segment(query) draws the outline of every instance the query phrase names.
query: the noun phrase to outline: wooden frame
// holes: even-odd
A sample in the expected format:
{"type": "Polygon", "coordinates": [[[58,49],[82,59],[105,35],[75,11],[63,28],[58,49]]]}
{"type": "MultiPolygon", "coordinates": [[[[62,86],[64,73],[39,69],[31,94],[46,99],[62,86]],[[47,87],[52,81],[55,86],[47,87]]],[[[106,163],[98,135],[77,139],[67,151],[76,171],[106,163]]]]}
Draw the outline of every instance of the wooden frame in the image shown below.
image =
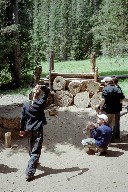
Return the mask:
{"type": "Polygon", "coordinates": [[[89,73],[60,73],[54,72],[54,53],[55,52],[51,51],[50,56],[49,74],[49,86],[51,91],[52,91],[52,87],[54,79],[58,76],[60,76],[67,79],[73,79],[82,80],[86,79],[84,80],[89,80],[94,79],[94,81],[98,82],[98,78],[99,76],[98,71],[98,67],[96,67],[96,56],[94,50],[91,54],[91,72],[89,73]]]}

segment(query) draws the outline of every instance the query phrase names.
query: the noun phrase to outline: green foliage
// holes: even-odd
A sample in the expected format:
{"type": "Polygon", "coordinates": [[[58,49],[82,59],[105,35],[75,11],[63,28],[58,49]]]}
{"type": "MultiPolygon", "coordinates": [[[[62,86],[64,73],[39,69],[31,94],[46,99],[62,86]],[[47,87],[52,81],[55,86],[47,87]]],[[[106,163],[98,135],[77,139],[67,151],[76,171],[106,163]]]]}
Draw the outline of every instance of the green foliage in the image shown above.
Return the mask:
{"type": "MultiPolygon", "coordinates": [[[[52,49],[55,53],[55,61],[70,61],[70,71],[74,70],[72,64],[76,60],[83,60],[89,57],[91,50],[94,49],[98,55],[102,54],[108,56],[125,56],[128,52],[128,14],[127,10],[128,4],[127,0],[90,0],[28,0],[26,1],[22,0],[18,1],[18,12],[19,22],[15,24],[12,12],[15,0],[14,1],[8,0],[0,0],[0,71],[4,82],[7,82],[11,80],[11,76],[15,69],[14,63],[16,55],[14,52],[17,43],[17,39],[14,37],[16,33],[19,35],[18,42],[20,42],[20,54],[21,72],[24,80],[24,76],[29,74],[35,67],[45,61],[49,61],[49,54],[52,49]]],[[[65,71],[67,68],[66,63],[60,63],[58,67],[64,67],[65,71]]],[[[77,72],[77,63],[75,66],[77,72]]],[[[82,65],[78,61],[78,65],[82,65]]],[[[82,71],[86,70],[83,67],[82,71]]]]}
{"type": "Polygon", "coordinates": [[[32,38],[32,45],[31,43],[32,51],[32,58],[34,62],[38,65],[42,61],[48,59],[50,50],[54,50],[55,54],[55,58],[58,60],[70,60],[74,59],[79,60],[85,58],[85,54],[89,52],[92,45],[92,34],[90,34],[90,17],[92,14],[92,6],[88,0],[68,0],[66,1],[62,0],[52,1],[54,0],[45,1],[36,0],[32,3],[34,3],[33,15],[34,15],[33,23],[32,38]]]}
{"type": "Polygon", "coordinates": [[[103,0],[103,2],[101,6],[101,8],[98,13],[93,15],[92,22],[94,23],[94,27],[92,29],[94,36],[94,43],[100,43],[101,45],[102,54],[111,56],[116,55],[124,55],[128,53],[128,24],[127,22],[128,18],[128,14],[127,10],[128,2],[127,0],[119,1],[121,0],[103,0]]]}
{"type": "Polygon", "coordinates": [[[22,73],[23,75],[27,73],[27,71],[31,70],[34,67],[31,64],[30,60],[31,48],[30,50],[31,34],[32,24],[33,16],[32,12],[33,8],[33,1],[31,0],[27,1],[21,0],[19,3],[19,20],[20,38],[20,44],[21,58],[20,56],[21,63],[21,67],[22,73]]]}
{"type": "Polygon", "coordinates": [[[14,51],[17,43],[16,34],[18,34],[18,39],[19,37],[18,43],[20,40],[20,59],[22,74],[27,73],[25,72],[31,68],[29,59],[30,43],[30,32],[32,24],[31,25],[32,17],[31,13],[32,7],[32,2],[29,0],[27,3],[23,0],[19,1],[18,6],[19,19],[19,23],[18,24],[13,21],[14,1],[7,0],[5,1],[1,1],[0,4],[0,24],[1,28],[0,33],[1,33],[0,38],[0,68],[2,81],[6,83],[12,80],[13,76],[17,76],[12,74],[15,73],[15,62],[15,56],[14,51]],[[6,75],[3,77],[2,73],[6,75]]]}
{"type": "Polygon", "coordinates": [[[80,60],[86,57],[84,56],[89,54],[88,53],[90,54],[90,50],[92,46],[92,36],[90,32],[91,27],[90,22],[90,18],[92,15],[92,8],[90,4],[89,5],[89,1],[85,0],[81,0],[77,1],[73,0],[72,3],[72,28],[71,26],[72,34],[72,48],[71,46],[72,55],[71,55],[73,59],[78,60],[80,60]]]}
{"type": "Polygon", "coordinates": [[[128,98],[128,79],[123,79],[125,80],[121,80],[120,79],[119,84],[126,98],[128,98]]]}

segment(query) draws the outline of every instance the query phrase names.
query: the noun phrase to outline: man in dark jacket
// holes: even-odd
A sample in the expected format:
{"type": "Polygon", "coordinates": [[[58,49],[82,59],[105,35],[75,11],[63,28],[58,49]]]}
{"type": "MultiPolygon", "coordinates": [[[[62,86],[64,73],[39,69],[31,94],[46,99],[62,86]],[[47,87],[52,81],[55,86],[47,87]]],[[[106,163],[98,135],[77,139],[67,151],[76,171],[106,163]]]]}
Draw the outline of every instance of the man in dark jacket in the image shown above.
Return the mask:
{"type": "Polygon", "coordinates": [[[115,125],[113,129],[113,134],[114,132],[113,136],[114,134],[113,141],[117,141],[115,140],[120,141],[120,111],[122,111],[122,102],[125,97],[120,86],[118,84],[118,78],[116,77],[112,77],[113,82],[115,86],[119,89],[120,92],[121,90],[122,96],[122,100],[120,100],[120,108],[116,114],[115,115],[115,125]]]}
{"type": "MultiPolygon", "coordinates": [[[[106,77],[101,81],[105,83],[105,86],[102,91],[102,101],[100,105],[100,108],[103,113],[103,111],[107,114],[108,118],[108,123],[112,129],[114,130],[116,118],[116,114],[120,112],[121,101],[124,99],[124,96],[121,90],[122,89],[120,89],[116,86],[115,85],[112,78],[110,77],[106,77]]],[[[115,136],[115,132],[113,131],[113,136],[112,141],[114,140],[115,136]]]]}
{"type": "Polygon", "coordinates": [[[24,136],[26,132],[28,132],[29,144],[29,153],[30,157],[26,171],[26,180],[29,180],[33,178],[36,171],[37,166],[41,153],[43,138],[43,126],[47,124],[44,111],[46,103],[46,101],[50,92],[49,88],[45,87],[47,86],[36,85],[33,92],[33,100],[26,103],[23,106],[21,118],[20,135],[20,136],[24,136]],[[41,96],[42,92],[44,93],[43,96],[41,96]]]}

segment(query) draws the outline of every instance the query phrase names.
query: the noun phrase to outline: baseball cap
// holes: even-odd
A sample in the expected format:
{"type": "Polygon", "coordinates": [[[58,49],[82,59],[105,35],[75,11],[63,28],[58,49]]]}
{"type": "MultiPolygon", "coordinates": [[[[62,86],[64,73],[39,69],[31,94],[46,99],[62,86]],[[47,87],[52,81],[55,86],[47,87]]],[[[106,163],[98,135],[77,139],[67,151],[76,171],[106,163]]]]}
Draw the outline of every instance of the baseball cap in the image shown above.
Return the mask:
{"type": "Polygon", "coordinates": [[[100,81],[103,82],[107,82],[112,81],[112,78],[108,76],[106,77],[102,80],[100,81]]]}
{"type": "Polygon", "coordinates": [[[108,119],[107,115],[103,114],[97,114],[98,118],[103,119],[106,123],[108,120],[108,119]]]}

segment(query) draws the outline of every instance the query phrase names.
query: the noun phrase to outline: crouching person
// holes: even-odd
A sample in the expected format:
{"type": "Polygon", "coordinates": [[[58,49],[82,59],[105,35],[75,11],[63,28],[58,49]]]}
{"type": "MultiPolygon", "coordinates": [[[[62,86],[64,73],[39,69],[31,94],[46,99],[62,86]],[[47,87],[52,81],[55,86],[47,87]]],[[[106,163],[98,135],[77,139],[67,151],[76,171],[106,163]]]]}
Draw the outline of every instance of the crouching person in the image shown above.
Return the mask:
{"type": "Polygon", "coordinates": [[[109,142],[110,143],[112,136],[112,129],[107,123],[108,119],[107,115],[103,114],[97,114],[97,118],[98,116],[97,122],[98,126],[92,123],[88,126],[87,127],[87,139],[83,139],[82,141],[82,145],[88,147],[89,149],[93,149],[96,152],[95,155],[100,155],[104,152],[106,152],[109,142]],[[88,137],[88,134],[90,133],[90,137],[88,137]],[[89,130],[90,128],[90,131],[89,130]]]}

